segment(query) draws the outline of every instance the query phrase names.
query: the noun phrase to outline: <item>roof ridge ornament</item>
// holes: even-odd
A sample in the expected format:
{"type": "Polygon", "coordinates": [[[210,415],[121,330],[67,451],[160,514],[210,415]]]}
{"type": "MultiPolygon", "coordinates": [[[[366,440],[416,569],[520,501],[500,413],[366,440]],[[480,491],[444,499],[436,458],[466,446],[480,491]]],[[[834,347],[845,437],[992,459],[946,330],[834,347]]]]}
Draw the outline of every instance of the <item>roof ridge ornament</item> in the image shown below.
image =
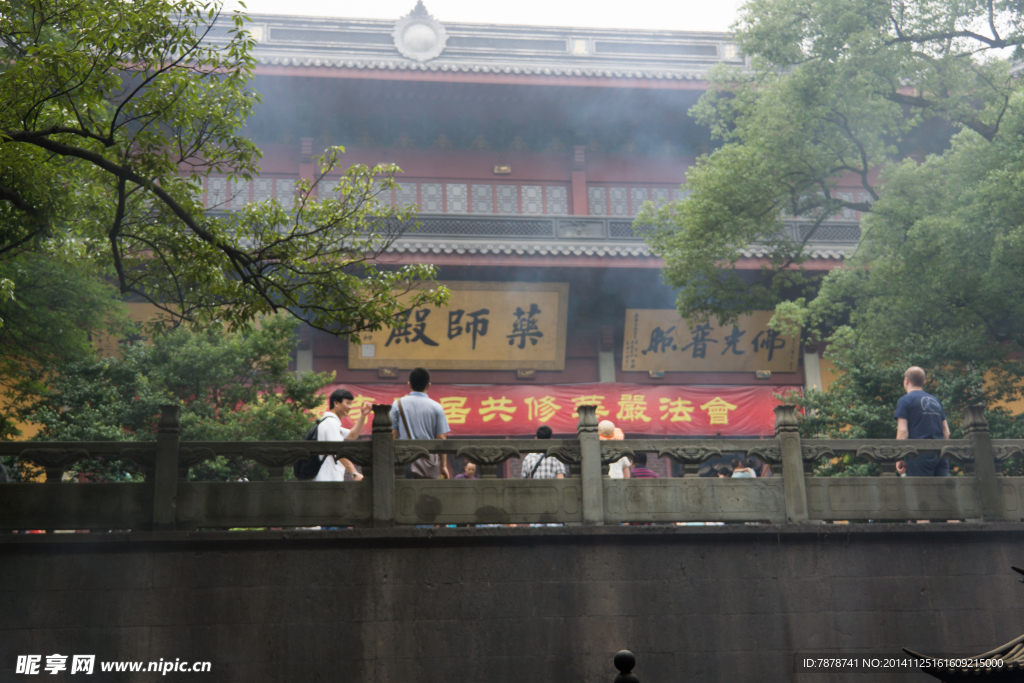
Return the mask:
{"type": "Polygon", "coordinates": [[[405,57],[420,62],[425,62],[440,56],[446,46],[447,34],[443,25],[429,14],[422,1],[418,0],[417,4],[408,14],[397,21],[392,34],[396,49],[405,57]]]}
{"type": "Polygon", "coordinates": [[[426,9],[424,4],[422,0],[418,0],[415,6],[408,16],[419,18],[424,18],[428,19],[433,20],[433,18],[426,9]]]}

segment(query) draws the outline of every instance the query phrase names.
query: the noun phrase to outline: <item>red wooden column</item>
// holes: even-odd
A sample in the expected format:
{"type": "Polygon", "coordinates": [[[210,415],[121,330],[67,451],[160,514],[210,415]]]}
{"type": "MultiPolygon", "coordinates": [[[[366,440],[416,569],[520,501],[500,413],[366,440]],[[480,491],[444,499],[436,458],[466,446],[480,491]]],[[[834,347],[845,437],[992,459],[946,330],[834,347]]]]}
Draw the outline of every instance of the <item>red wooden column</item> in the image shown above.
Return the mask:
{"type": "Polygon", "coordinates": [[[573,165],[571,174],[572,198],[572,215],[589,215],[587,190],[585,159],[586,146],[574,146],[574,154],[573,165]]]}

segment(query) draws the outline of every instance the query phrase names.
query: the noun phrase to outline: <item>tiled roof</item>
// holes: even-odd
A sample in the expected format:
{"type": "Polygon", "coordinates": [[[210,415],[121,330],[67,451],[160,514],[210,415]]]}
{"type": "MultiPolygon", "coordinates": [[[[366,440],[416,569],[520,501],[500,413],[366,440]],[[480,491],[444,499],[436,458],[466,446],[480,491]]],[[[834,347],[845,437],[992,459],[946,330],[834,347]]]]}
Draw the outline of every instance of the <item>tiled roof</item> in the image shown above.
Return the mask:
{"type": "Polygon", "coordinates": [[[425,64],[399,60],[368,60],[339,58],[283,55],[276,56],[260,55],[257,60],[259,64],[310,67],[328,67],[373,70],[437,72],[461,72],[468,73],[590,77],[651,79],[662,80],[703,80],[705,70],[635,69],[630,70],[554,64],[539,65],[521,64],[509,66],[468,63],[440,60],[425,64]]]}
{"type": "MultiPolygon", "coordinates": [[[[647,245],[642,243],[593,243],[547,242],[460,240],[429,241],[410,239],[399,239],[389,248],[389,253],[467,255],[573,256],[601,257],[654,258],[647,245]]],[[[812,258],[841,260],[853,252],[855,245],[844,246],[830,245],[826,247],[811,247],[809,254],[812,258]]],[[[767,256],[767,249],[755,247],[739,250],[744,257],[757,258],[767,256]]]]}
{"type": "MultiPolygon", "coordinates": [[[[672,31],[626,30],[443,23],[433,17],[421,6],[396,21],[252,14],[247,28],[257,42],[254,53],[259,64],[271,66],[328,67],[380,71],[456,72],[480,74],[521,75],[670,80],[700,80],[717,63],[745,64],[728,34],[672,31]]],[[[213,29],[207,39],[212,42],[225,39],[231,27],[226,21],[213,29]]]]}

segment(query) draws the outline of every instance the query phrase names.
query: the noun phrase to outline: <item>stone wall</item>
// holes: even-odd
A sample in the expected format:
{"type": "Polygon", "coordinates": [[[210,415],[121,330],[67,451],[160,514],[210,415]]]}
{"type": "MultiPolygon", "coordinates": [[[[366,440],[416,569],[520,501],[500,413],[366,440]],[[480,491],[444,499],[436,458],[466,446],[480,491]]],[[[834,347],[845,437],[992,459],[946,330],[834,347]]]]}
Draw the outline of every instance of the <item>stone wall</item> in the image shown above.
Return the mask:
{"type": "MultiPolygon", "coordinates": [[[[626,647],[638,655],[637,675],[643,683],[763,681],[927,681],[921,673],[821,675],[793,673],[792,653],[898,653],[902,645],[927,653],[981,653],[1024,633],[1024,590],[1009,565],[1024,565],[1024,528],[1008,524],[855,525],[851,526],[728,525],[721,527],[642,526],[472,529],[353,530],[333,532],[259,532],[6,535],[0,539],[0,680],[40,680],[13,674],[19,654],[96,654],[98,660],[209,660],[213,673],[169,674],[160,680],[235,682],[328,681],[386,683],[467,681],[485,683],[548,681],[594,683],[613,680],[612,653],[626,647]]],[[[154,680],[155,674],[103,674],[87,680],[154,680]]],[[[64,673],[44,680],[79,680],[64,673]]]]}

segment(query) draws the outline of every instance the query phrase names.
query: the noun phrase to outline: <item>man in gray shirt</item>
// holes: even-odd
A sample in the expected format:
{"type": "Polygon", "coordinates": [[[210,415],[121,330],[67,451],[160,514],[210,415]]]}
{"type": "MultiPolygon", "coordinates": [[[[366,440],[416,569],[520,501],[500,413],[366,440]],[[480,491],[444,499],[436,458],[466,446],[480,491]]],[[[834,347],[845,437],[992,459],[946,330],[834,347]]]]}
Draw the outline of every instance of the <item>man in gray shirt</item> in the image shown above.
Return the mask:
{"type": "MultiPolygon", "coordinates": [[[[395,401],[390,414],[395,439],[445,439],[450,430],[442,406],[428,397],[427,392],[430,387],[430,372],[423,368],[415,368],[410,373],[408,384],[411,390],[408,395],[395,401]]],[[[440,479],[442,471],[447,479],[451,479],[452,475],[447,463],[446,454],[431,454],[412,463],[408,472],[412,478],[440,479]]]]}

